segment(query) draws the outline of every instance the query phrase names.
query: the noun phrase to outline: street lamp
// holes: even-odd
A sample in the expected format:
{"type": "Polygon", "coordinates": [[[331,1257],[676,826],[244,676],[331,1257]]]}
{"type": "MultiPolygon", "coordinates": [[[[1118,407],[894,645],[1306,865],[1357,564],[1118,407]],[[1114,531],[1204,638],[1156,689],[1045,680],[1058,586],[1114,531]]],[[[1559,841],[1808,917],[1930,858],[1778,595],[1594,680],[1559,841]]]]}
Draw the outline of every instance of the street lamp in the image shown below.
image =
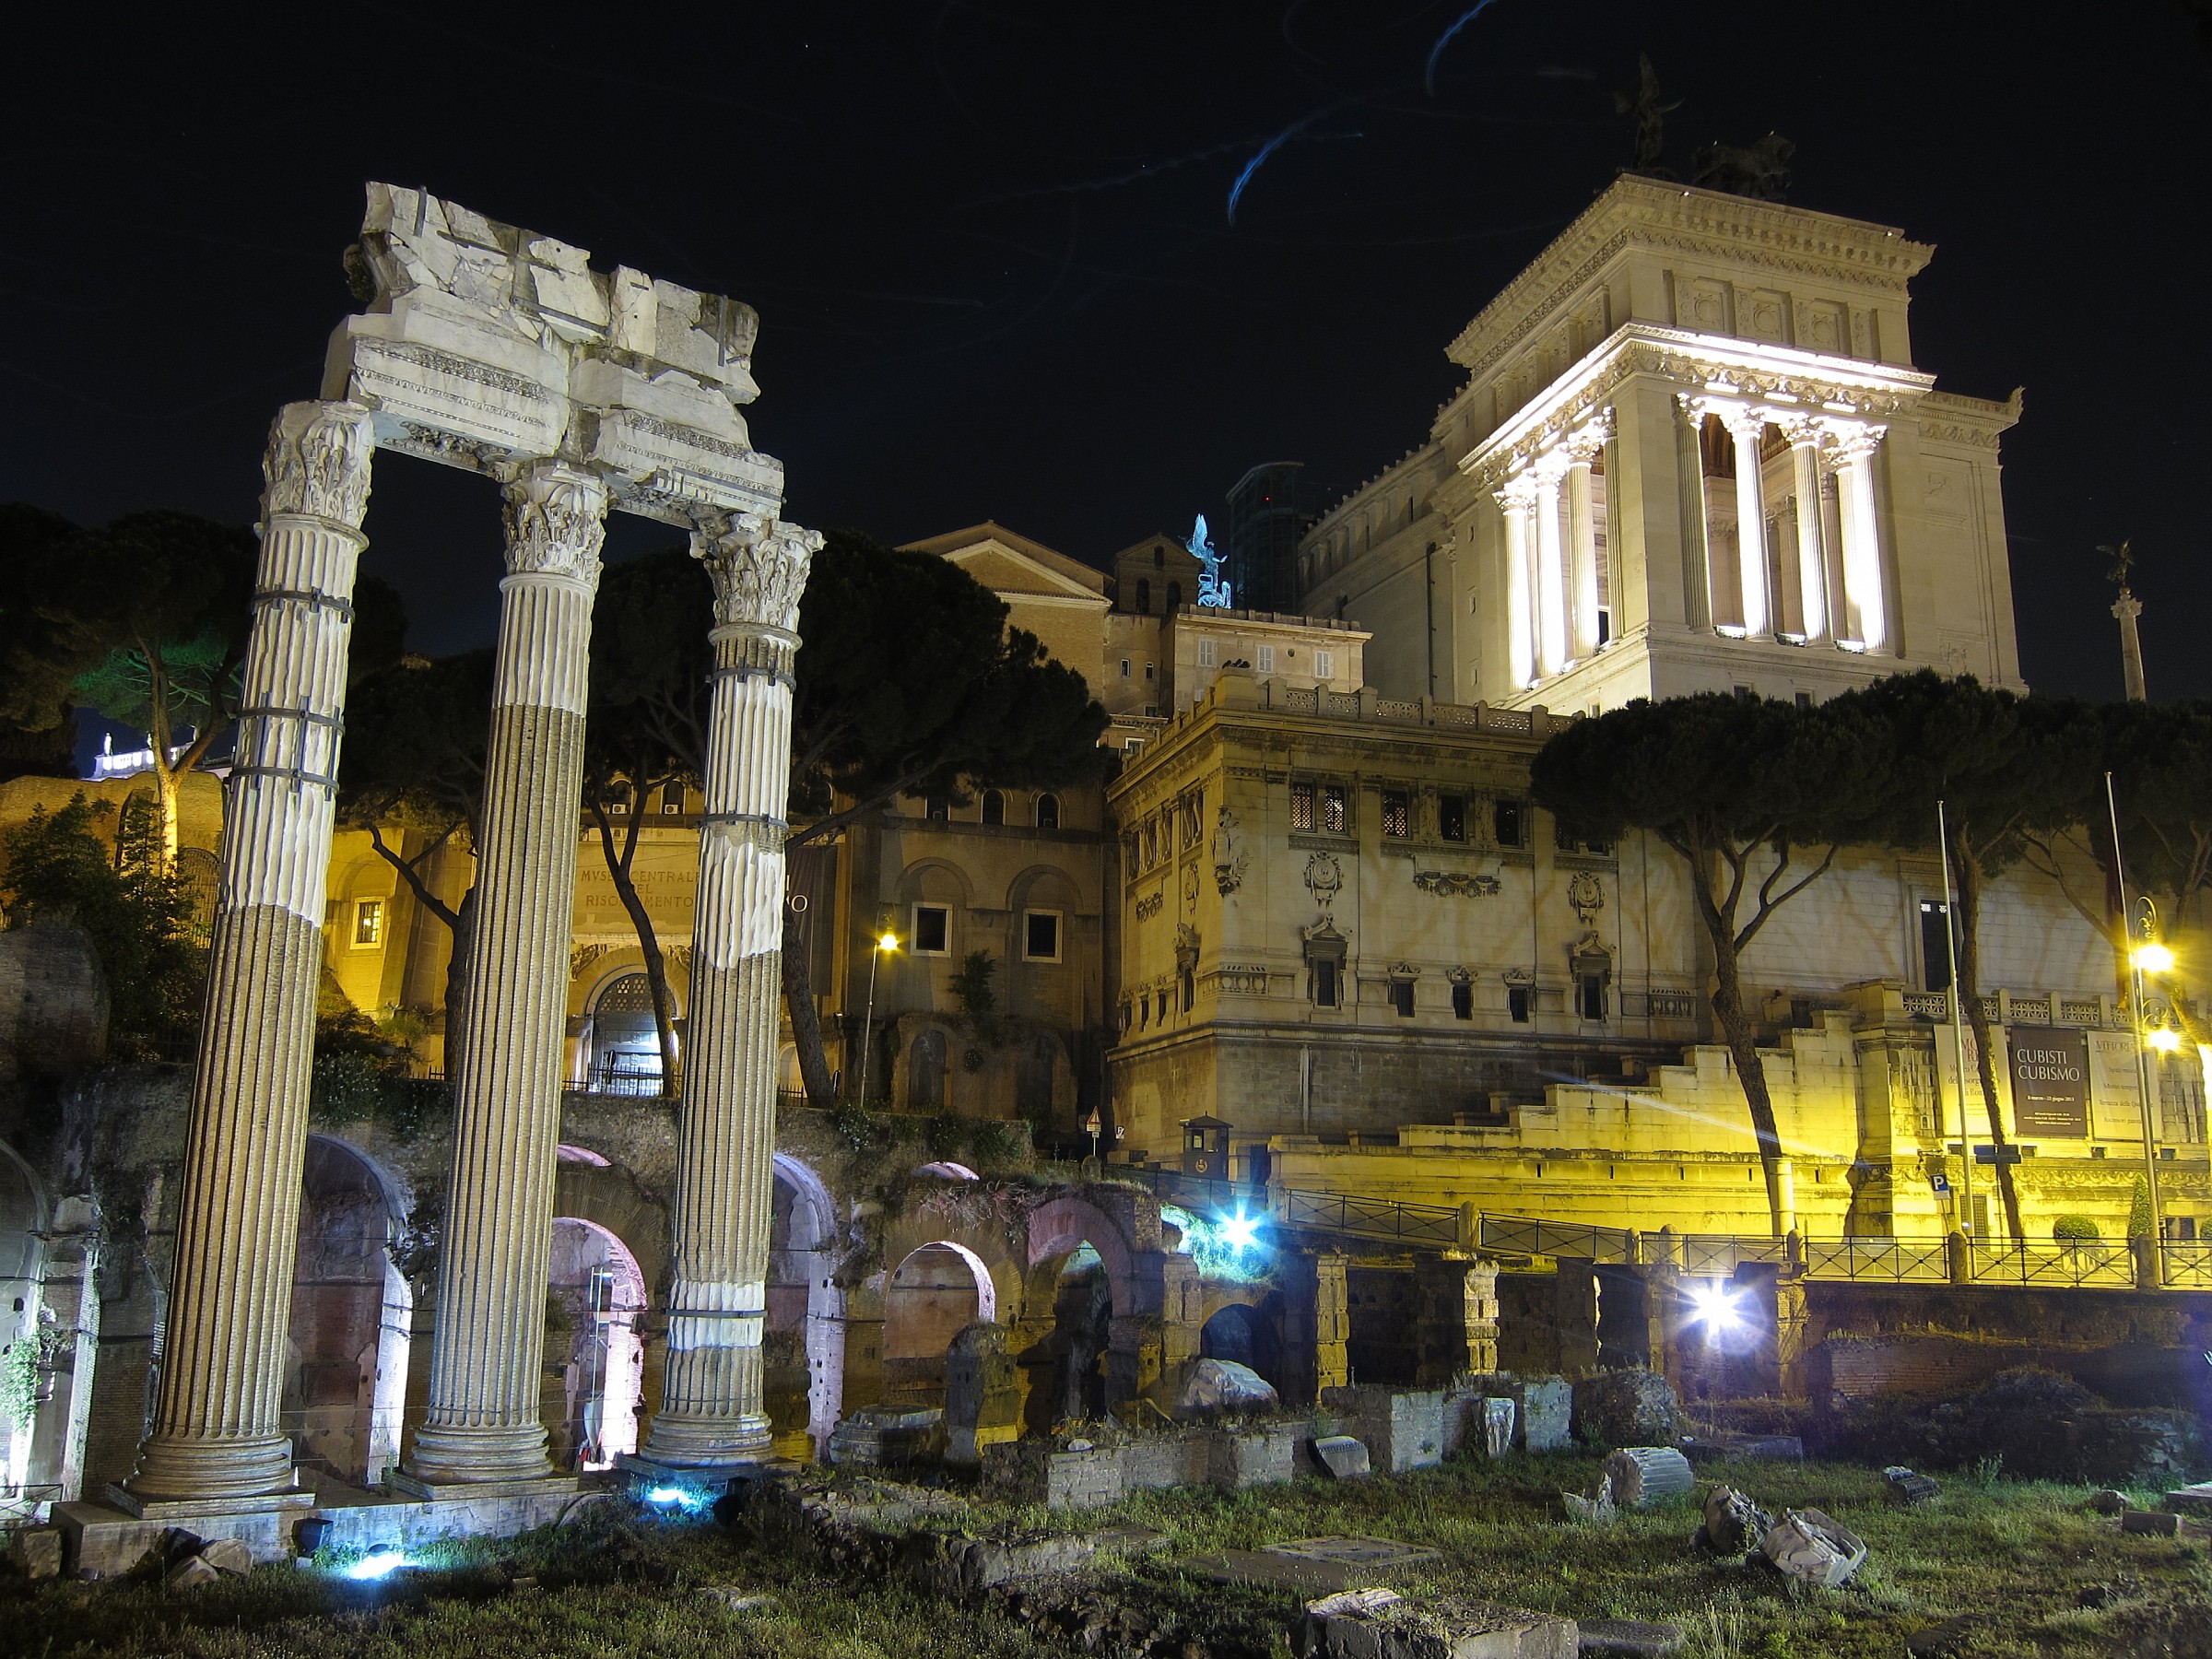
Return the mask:
{"type": "Polygon", "coordinates": [[[2169,1052],[2179,1045],[2179,1036],[2162,1024],[2155,1032],[2147,1027],[2145,1016],[2145,974],[2169,972],[2173,965],[2173,954],[2159,938],[2157,906],[2147,894],[2130,900],[2121,843],[2112,774],[2105,774],[2115,875],[2131,945],[2129,955],[2134,1019],[2137,1039],[2138,1088],[2146,1190],[2150,1214],[2152,1263],[2159,1264],[2163,1230],[2152,1096],[2153,1077],[2148,1051],[2169,1052]]]}
{"type": "Polygon", "coordinates": [[[866,1104],[868,1074],[872,1047],[872,1013],[877,970],[882,955],[898,950],[900,943],[895,934],[887,929],[875,941],[871,958],[871,971],[864,1020],[858,1100],[863,1106],[866,1104]]]}

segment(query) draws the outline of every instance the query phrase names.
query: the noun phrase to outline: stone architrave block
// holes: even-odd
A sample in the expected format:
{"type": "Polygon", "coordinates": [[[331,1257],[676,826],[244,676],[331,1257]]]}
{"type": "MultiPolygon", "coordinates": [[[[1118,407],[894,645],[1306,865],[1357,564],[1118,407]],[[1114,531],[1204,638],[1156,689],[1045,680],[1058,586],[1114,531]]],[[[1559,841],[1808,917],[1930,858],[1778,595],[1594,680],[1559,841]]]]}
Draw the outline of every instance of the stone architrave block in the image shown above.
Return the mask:
{"type": "Polygon", "coordinates": [[[2173,1512],[2130,1510],[2120,1516],[2120,1529],[2122,1533],[2171,1537],[2179,1535],[2183,1517],[2173,1512]]]}
{"type": "Polygon", "coordinates": [[[1672,1384],[1660,1373],[1641,1368],[1601,1372],[1578,1380],[1571,1387],[1573,1430],[1591,1444],[1606,1446],[1646,1446],[1672,1442],[1681,1430],[1680,1406],[1672,1384]]]}
{"type": "Polygon", "coordinates": [[[1444,1440],[1444,1395],[1441,1391],[1403,1389],[1376,1385],[1360,1385],[1324,1390],[1324,1406],[1351,1420],[1357,1437],[1366,1444],[1376,1469],[1393,1474],[1438,1465],[1442,1461],[1444,1440]]]}
{"type": "Polygon", "coordinates": [[[1293,1423],[1233,1430],[1216,1430],[1205,1434],[1193,1449],[1203,1452],[1205,1477],[1215,1488],[1231,1491],[1291,1481],[1297,1471],[1299,1448],[1309,1433],[1303,1425],[1293,1423]]]}
{"type": "Polygon", "coordinates": [[[1499,1372],[1478,1379],[1485,1394],[1512,1401],[1515,1408],[1514,1449],[1531,1453],[1544,1453],[1571,1445],[1573,1388],[1561,1375],[1499,1372]]]}
{"type": "Polygon", "coordinates": [[[59,1577],[63,1563],[63,1534],[53,1527],[16,1530],[10,1539],[10,1557],[18,1570],[28,1579],[36,1580],[59,1577]]]}
{"type": "Polygon", "coordinates": [[[1458,1597],[1441,1597],[1416,1602],[1384,1590],[1352,1590],[1312,1602],[1291,1631],[1291,1648],[1300,1659],[1577,1659],[1581,1636],[1575,1621],[1543,1613],[1458,1597]]]}
{"type": "Polygon", "coordinates": [[[1831,1588],[1843,1584],[1865,1560],[1868,1547],[1859,1536],[1819,1510],[1786,1510],[1760,1544],[1761,1554],[1787,1577],[1831,1588]]]}
{"type": "Polygon", "coordinates": [[[2212,1520],[2212,1480],[2179,1488],[2166,1492],[2165,1500],[2171,1509],[2177,1513],[2196,1514],[2212,1520]]]}
{"type": "Polygon", "coordinates": [[[1367,1476],[1373,1471],[1368,1448],[1358,1439],[1348,1436],[1328,1436],[1316,1439],[1312,1443],[1314,1454],[1327,1473],[1336,1479],[1349,1479],[1367,1476]]]}

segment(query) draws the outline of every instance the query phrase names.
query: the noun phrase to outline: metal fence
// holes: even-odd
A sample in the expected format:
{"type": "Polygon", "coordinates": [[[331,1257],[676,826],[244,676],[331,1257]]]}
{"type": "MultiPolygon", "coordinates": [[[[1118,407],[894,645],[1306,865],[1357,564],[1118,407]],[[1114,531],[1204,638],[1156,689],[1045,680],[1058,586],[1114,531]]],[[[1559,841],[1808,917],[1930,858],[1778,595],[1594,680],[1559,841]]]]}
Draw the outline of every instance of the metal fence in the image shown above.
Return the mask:
{"type": "Polygon", "coordinates": [[[1860,1281],[1938,1283],[1947,1281],[1950,1271],[1945,1241],[1907,1241],[1887,1238],[1845,1238],[1832,1241],[1807,1241],[1804,1243],[1805,1271],[1807,1277],[1860,1281]]]}
{"type": "MultiPolygon", "coordinates": [[[[1783,1264],[1789,1260],[1786,1241],[1731,1235],[1689,1235],[1678,1238],[1681,1270],[1693,1276],[1732,1275],[1740,1263],[1754,1262],[1783,1264]]],[[[1653,1235],[1645,1235],[1647,1254],[1653,1253],[1653,1235]]]]}
{"type": "Polygon", "coordinates": [[[1294,1189],[1279,1189],[1280,1204],[1275,1214],[1282,1225],[1372,1239],[1449,1247],[1459,1245],[1460,1211],[1454,1207],[1363,1198],[1346,1194],[1294,1189]]]}
{"type": "Polygon", "coordinates": [[[2163,1284],[2170,1288],[2212,1289],[2212,1241],[2168,1241],[2161,1245],[2163,1284]]]}
{"type": "Polygon", "coordinates": [[[1528,1218],[1499,1216],[1486,1213],[1480,1218],[1479,1247],[1511,1254],[1562,1256],[1606,1265],[1631,1265],[1637,1260],[1636,1235],[1629,1230],[1579,1223],[1565,1223],[1528,1218]]]}
{"type": "Polygon", "coordinates": [[[1973,1282],[2031,1285],[2131,1287],[2136,1281],[2132,1253],[2126,1245],[2083,1241],[2047,1246],[1971,1243],[1965,1247],[1968,1276],[1973,1282]]]}

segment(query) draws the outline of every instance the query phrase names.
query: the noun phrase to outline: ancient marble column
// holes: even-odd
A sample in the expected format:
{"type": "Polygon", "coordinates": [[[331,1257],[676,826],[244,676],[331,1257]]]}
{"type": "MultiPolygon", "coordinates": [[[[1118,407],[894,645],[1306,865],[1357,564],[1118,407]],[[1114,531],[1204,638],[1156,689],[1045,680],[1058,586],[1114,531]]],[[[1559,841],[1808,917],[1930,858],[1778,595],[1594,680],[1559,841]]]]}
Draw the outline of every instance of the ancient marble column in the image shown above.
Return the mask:
{"type": "Polygon", "coordinates": [[[1819,428],[1812,422],[1798,422],[1785,430],[1792,448],[1796,507],[1796,558],[1803,637],[1810,641],[1829,635],[1826,598],[1827,578],[1822,532],[1823,524],[1819,428]]]}
{"type": "Polygon", "coordinates": [[[1564,467],[1549,468],[1538,476],[1536,501],[1536,593],[1538,618],[1537,653],[1539,673],[1547,677],[1563,670],[1569,659],[1567,589],[1562,531],[1564,467]]]}
{"type": "Polygon", "coordinates": [[[1735,446],[1737,534],[1737,563],[1744,629],[1747,636],[1758,637],[1771,631],[1762,472],[1759,452],[1764,418],[1749,411],[1732,411],[1724,418],[1735,446]]]}
{"type": "Polygon", "coordinates": [[[1508,653],[1512,692],[1516,693],[1535,683],[1533,595],[1530,579],[1530,520],[1535,500],[1534,485],[1522,477],[1495,494],[1503,514],[1507,597],[1508,653]]]}
{"type": "Polygon", "coordinates": [[[368,411],[348,403],[299,403],[282,410],[269,438],[253,627],[244,666],[235,762],[229,781],[206,1006],[186,1138],[182,1190],[156,1412],[126,1490],[138,1500],[228,1500],[277,1492],[294,1486],[292,1443],[280,1430],[280,1383],[286,1357],[347,658],[373,439],[368,411]]]}
{"type": "Polygon", "coordinates": [[[1847,621],[1852,639],[1869,652],[1882,650],[1887,642],[1887,618],[1872,464],[1884,432],[1880,427],[1863,427],[1841,435],[1835,449],[1841,523],[1842,559],[1847,621]]]}
{"type": "Polygon", "coordinates": [[[714,663],[693,941],[688,1039],[679,1126],[664,1394],[643,1454],[657,1461],[698,1466],[763,1458],[771,1436],[763,1399],[762,1342],[772,1203],[787,794],[797,610],[819,535],[753,516],[701,515],[691,549],[708,567],[715,590],[714,663]]]}
{"type": "Polygon", "coordinates": [[[450,1165],[427,1414],[405,1472],[420,1486],[524,1479],[550,1475],[539,1401],[577,852],[589,637],[608,495],[599,478],[550,460],[535,464],[505,486],[507,551],[479,836],[472,993],[467,1002],[461,1068],[454,1079],[454,1140],[450,1165]]]}

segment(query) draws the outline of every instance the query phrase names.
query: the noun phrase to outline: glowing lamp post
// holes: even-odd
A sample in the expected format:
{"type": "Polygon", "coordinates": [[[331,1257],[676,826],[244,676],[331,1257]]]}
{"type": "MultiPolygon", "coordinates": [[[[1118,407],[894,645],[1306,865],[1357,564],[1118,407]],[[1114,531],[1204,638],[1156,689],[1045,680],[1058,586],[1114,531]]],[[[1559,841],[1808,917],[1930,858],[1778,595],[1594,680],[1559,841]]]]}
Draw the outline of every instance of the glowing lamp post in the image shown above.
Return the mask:
{"type": "Polygon", "coordinates": [[[872,1025],[873,1005],[878,966],[884,954],[896,951],[900,945],[895,935],[887,929],[876,939],[871,957],[871,969],[862,1036],[862,1053],[857,1100],[864,1107],[867,1100],[868,1072],[872,1048],[872,1025]]]}

